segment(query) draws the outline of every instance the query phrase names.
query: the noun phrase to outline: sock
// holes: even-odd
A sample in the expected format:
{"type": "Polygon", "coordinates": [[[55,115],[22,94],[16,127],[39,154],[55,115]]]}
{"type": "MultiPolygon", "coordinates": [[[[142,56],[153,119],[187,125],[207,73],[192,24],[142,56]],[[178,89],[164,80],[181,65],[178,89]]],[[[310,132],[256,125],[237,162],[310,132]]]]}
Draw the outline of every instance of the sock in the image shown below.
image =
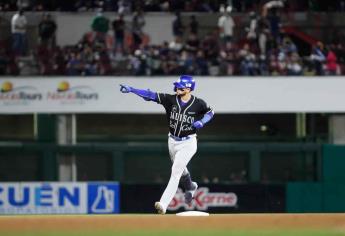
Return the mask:
{"type": "Polygon", "coordinates": [[[191,173],[187,173],[186,175],[181,176],[180,183],[181,188],[182,186],[183,191],[187,191],[192,189],[192,180],[190,174],[191,173]]]}

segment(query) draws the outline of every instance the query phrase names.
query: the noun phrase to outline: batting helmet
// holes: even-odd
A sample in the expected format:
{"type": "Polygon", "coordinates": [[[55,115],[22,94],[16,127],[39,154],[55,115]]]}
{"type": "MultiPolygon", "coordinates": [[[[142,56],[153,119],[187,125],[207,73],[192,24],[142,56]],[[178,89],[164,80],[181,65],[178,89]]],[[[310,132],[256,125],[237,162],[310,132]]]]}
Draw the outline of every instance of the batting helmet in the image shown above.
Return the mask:
{"type": "Polygon", "coordinates": [[[179,79],[175,82],[174,83],[174,91],[178,90],[176,89],[179,88],[190,88],[191,91],[193,91],[195,87],[195,81],[192,76],[188,75],[181,75],[179,79]]]}

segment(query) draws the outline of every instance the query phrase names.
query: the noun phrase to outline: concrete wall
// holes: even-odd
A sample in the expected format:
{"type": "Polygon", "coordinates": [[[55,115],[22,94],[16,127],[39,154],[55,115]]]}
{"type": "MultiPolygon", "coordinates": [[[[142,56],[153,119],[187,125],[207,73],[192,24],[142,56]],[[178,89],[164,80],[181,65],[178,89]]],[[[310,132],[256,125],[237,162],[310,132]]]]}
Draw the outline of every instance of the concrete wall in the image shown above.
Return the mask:
{"type": "MultiPolygon", "coordinates": [[[[331,40],[334,35],[334,29],[344,30],[345,26],[345,14],[339,13],[328,13],[298,12],[289,14],[282,14],[282,21],[283,25],[292,25],[313,36],[324,41],[331,40]]],[[[59,12],[51,12],[58,24],[57,42],[60,46],[74,44],[83,36],[81,35],[90,30],[91,21],[95,14],[92,12],[73,13],[59,12]]],[[[145,13],[146,24],[143,31],[149,35],[153,44],[161,43],[163,40],[172,41],[172,36],[171,23],[174,18],[173,13],[145,13]]],[[[213,31],[216,27],[219,14],[213,13],[196,13],[197,20],[199,21],[201,35],[205,35],[208,32],[213,31]]],[[[37,38],[37,26],[43,13],[31,12],[26,13],[28,20],[31,37],[31,44],[35,45],[37,38]]],[[[9,36],[10,30],[10,20],[14,12],[0,12],[0,40],[9,36]]],[[[248,23],[249,19],[249,15],[244,13],[232,13],[236,23],[235,34],[238,38],[244,36],[244,28],[248,23]]],[[[186,26],[188,24],[190,15],[195,13],[184,13],[181,18],[186,26]]],[[[112,12],[106,12],[105,14],[111,21],[116,17],[116,13],[112,12]]],[[[125,19],[130,25],[131,17],[126,15],[125,19]]]]}

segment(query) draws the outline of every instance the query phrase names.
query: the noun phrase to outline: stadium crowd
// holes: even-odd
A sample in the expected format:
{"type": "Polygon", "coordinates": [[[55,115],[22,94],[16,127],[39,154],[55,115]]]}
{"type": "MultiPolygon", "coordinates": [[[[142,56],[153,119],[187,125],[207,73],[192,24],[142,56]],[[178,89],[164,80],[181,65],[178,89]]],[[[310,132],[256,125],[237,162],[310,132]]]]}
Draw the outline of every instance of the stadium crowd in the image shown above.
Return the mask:
{"type": "MultiPolygon", "coordinates": [[[[139,76],[150,75],[172,75],[183,74],[220,76],[237,75],[251,76],[282,75],[341,75],[344,69],[345,55],[345,36],[340,32],[334,33],[334,40],[325,46],[321,41],[312,46],[309,55],[302,55],[297,46],[289,35],[285,33],[281,27],[279,13],[280,5],[267,5],[267,10],[262,13],[249,12],[250,19],[243,38],[234,38],[234,30],[236,24],[231,15],[233,7],[220,6],[221,15],[218,20],[218,24],[206,35],[201,36],[199,30],[200,26],[195,15],[191,15],[188,24],[182,22],[180,13],[178,11],[171,27],[174,38],[171,42],[165,41],[158,45],[151,44],[143,31],[145,20],[143,8],[130,13],[131,21],[127,22],[124,18],[125,13],[120,13],[112,22],[99,11],[92,21],[91,31],[86,33],[78,44],[60,47],[55,44],[55,32],[58,27],[49,14],[44,14],[43,19],[38,26],[38,30],[40,42],[33,54],[38,68],[37,75],[135,75],[139,76]]],[[[24,11],[20,10],[12,17],[12,49],[0,44],[0,74],[20,74],[21,66],[17,58],[27,53],[25,32],[26,22],[24,11]]],[[[284,1],[270,1],[276,4],[284,1]]],[[[83,1],[84,6],[88,2],[96,1],[83,1]]],[[[135,4],[135,0],[130,3],[135,4]]],[[[218,3],[223,1],[214,1],[218,3]]]]}
{"type": "MultiPolygon", "coordinates": [[[[30,11],[94,11],[98,10],[109,11],[116,11],[120,13],[128,13],[133,12],[140,8],[145,12],[164,11],[210,12],[218,12],[221,5],[229,4],[232,5],[237,12],[244,12],[256,9],[270,0],[144,0],[146,1],[138,0],[48,0],[2,0],[0,3],[0,11],[16,11],[18,7],[30,11]]],[[[291,10],[298,11],[345,11],[345,0],[335,1],[311,0],[290,0],[286,2],[291,10]]]]}

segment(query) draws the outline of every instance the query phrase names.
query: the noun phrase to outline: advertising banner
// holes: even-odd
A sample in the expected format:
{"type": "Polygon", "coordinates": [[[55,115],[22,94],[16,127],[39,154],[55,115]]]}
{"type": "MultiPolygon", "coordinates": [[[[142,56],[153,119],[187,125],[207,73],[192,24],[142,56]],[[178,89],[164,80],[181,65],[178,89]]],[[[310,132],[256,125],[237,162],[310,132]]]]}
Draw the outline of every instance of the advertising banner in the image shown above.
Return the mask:
{"type": "Polygon", "coordinates": [[[30,183],[23,182],[21,183],[0,183],[0,214],[108,214],[119,213],[119,185],[116,183],[91,183],[79,182],[75,183],[67,182],[34,182],[30,183]]]}
{"type": "MultiPolygon", "coordinates": [[[[151,114],[164,112],[164,108],[152,102],[148,102],[132,94],[122,94],[119,90],[119,85],[124,84],[143,89],[148,89],[157,92],[173,94],[173,82],[179,78],[175,77],[153,77],[118,77],[114,78],[96,77],[42,77],[38,78],[28,77],[17,79],[10,77],[0,77],[0,114],[62,113],[140,113],[151,114]]],[[[326,77],[310,77],[306,78],[298,77],[262,77],[258,78],[240,77],[195,77],[196,87],[192,94],[203,99],[218,113],[285,113],[308,112],[320,112],[345,113],[345,104],[341,101],[345,100],[345,94],[342,90],[345,86],[345,80],[341,77],[326,77]]]]}
{"type": "MultiPolygon", "coordinates": [[[[228,184],[206,184],[199,187],[196,193],[193,201],[191,205],[185,204],[184,193],[179,188],[168,208],[167,212],[174,213],[193,210],[200,211],[204,211],[212,213],[256,213],[285,212],[285,185],[271,185],[249,184],[228,185],[228,184]]],[[[160,197],[164,190],[164,185],[137,185],[121,184],[121,213],[151,213],[155,212],[153,205],[155,201],[159,201],[160,197]]]]}

